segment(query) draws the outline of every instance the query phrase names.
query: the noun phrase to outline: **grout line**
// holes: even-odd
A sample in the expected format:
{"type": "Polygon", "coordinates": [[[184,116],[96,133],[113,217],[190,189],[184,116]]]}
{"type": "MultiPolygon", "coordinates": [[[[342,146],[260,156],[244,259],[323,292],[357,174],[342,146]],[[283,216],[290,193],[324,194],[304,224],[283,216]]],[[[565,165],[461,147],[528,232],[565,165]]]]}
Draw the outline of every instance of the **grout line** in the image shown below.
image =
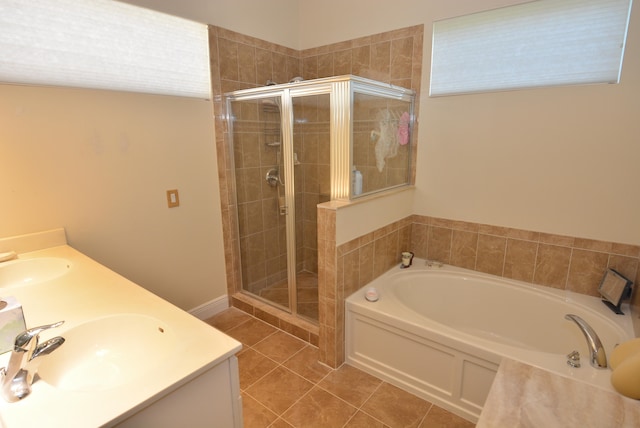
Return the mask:
{"type": "Polygon", "coordinates": [[[423,417],[418,425],[419,427],[422,426],[427,417],[435,405],[434,403],[428,402],[431,404],[430,406],[423,417]]]}
{"type": "MultiPolygon", "coordinates": [[[[282,330],[278,329],[276,331],[259,342],[256,343],[256,345],[277,332],[280,331],[289,335],[304,343],[303,347],[289,356],[290,357],[282,362],[276,361],[251,346],[247,346],[260,355],[269,360],[277,364],[275,367],[256,380],[246,388],[240,390],[249,396],[276,416],[276,418],[273,423],[268,426],[272,426],[276,421],[280,419],[288,423],[283,417],[284,414],[312,391],[316,387],[319,382],[315,382],[283,365],[308,346],[313,346],[290,334],[282,330]],[[289,407],[279,414],[268,408],[256,397],[247,392],[247,389],[254,385],[278,368],[286,370],[312,384],[312,387],[304,394],[295,401],[289,407]]],[[[320,380],[322,380],[332,372],[330,372],[320,380]]]]}
{"type": "MultiPolygon", "coordinates": [[[[250,346],[252,348],[257,345],[261,343],[277,333],[277,331],[279,331],[280,330],[275,327],[270,325],[271,324],[265,323],[266,324],[277,329],[273,332],[264,337],[257,342],[250,346]]],[[[255,350],[258,352],[260,351],[255,350]]],[[[264,322],[263,320],[262,322],[264,322]]],[[[249,346],[248,344],[247,346],[249,346]]]]}
{"type": "MultiPolygon", "coordinates": [[[[312,391],[316,385],[314,384],[312,387],[296,400],[287,408],[279,415],[279,418],[287,422],[288,424],[287,420],[283,418],[284,414],[292,408],[298,403],[312,391]]],[[[290,370],[289,371],[298,376],[302,377],[296,373],[290,370]]],[[[310,382],[309,380],[303,377],[306,381],[310,382]]],[[[288,370],[285,366],[283,368],[288,370]]]]}
{"type": "Polygon", "coordinates": [[[566,278],[565,278],[563,290],[568,290],[570,274],[571,274],[571,269],[573,261],[574,250],[573,246],[570,250],[569,258],[569,262],[567,268],[566,278]]]}
{"type": "Polygon", "coordinates": [[[536,249],[534,259],[533,269],[532,276],[530,282],[534,284],[535,284],[536,275],[538,268],[538,260],[540,248],[540,243],[538,242],[536,246],[536,249]]]}
{"type": "MultiPolygon", "coordinates": [[[[381,421],[372,415],[361,409],[364,405],[373,395],[381,386],[385,381],[381,381],[380,383],[374,390],[363,402],[360,406],[357,406],[336,395],[330,391],[319,385],[325,378],[329,376],[332,372],[331,371],[320,380],[314,386],[330,395],[351,407],[357,410],[354,413],[345,423],[343,427],[347,425],[355,416],[358,412],[362,412],[364,414],[381,423],[386,426],[383,421],[381,421]]],[[[333,369],[334,372],[339,369],[333,369]]]]}
{"type": "MultiPolygon", "coordinates": [[[[249,385],[244,388],[241,388],[241,392],[247,392],[247,390],[256,384],[272,372],[280,366],[276,363],[277,365],[272,369],[267,372],[262,376],[257,379],[249,385]]],[[[274,360],[272,360],[263,354],[256,350],[252,348],[251,348],[253,351],[258,353],[264,357],[272,361],[274,360]]],[[[257,398],[253,397],[258,401],[257,398]]]]}
{"type": "Polygon", "coordinates": [[[385,381],[381,379],[377,378],[378,379],[382,381],[380,383],[363,402],[360,406],[359,409],[363,407],[371,398],[381,387],[384,382],[385,384],[385,381]]]}
{"type": "Polygon", "coordinates": [[[380,383],[371,393],[362,403],[358,408],[357,406],[357,411],[354,415],[354,417],[356,413],[361,412],[386,426],[386,424],[382,421],[372,415],[368,413],[362,409],[364,406],[371,398],[382,386],[385,382],[384,380],[377,378],[378,379],[382,381],[380,383]]]}
{"type": "Polygon", "coordinates": [[[473,270],[476,271],[477,271],[478,259],[479,254],[480,238],[480,234],[476,232],[474,232],[476,235],[476,245],[475,249],[474,266],[473,270]]]}
{"type": "MultiPolygon", "coordinates": [[[[251,398],[262,407],[269,412],[276,416],[276,420],[280,418],[280,415],[279,415],[272,410],[267,407],[259,400],[256,397],[249,393],[245,390],[244,389],[241,393],[251,398]]],[[[243,405],[244,407],[244,402],[243,405]]]]}
{"type": "Polygon", "coordinates": [[[509,237],[508,239],[505,235],[504,239],[505,241],[504,243],[502,264],[502,268],[500,276],[504,278],[505,276],[505,268],[507,259],[508,243],[509,237]]]}

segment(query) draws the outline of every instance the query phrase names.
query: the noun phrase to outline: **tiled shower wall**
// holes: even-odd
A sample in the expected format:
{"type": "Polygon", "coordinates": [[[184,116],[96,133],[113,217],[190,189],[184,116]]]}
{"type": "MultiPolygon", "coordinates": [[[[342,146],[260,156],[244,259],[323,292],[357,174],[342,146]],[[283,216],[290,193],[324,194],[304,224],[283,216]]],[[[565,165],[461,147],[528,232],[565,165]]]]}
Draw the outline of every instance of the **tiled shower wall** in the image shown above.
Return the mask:
{"type": "MultiPolygon", "coordinates": [[[[410,250],[418,257],[431,259],[477,271],[594,296],[599,296],[597,289],[605,269],[613,268],[638,284],[640,280],[640,246],[629,245],[494,226],[414,215],[393,223],[336,247],[334,239],[320,239],[326,257],[321,269],[328,280],[320,291],[320,299],[326,306],[325,317],[321,317],[320,334],[321,352],[323,361],[334,367],[344,362],[344,301],[348,296],[400,262],[400,252],[410,250]]],[[[336,210],[322,206],[319,210],[319,231],[328,237],[334,236],[336,210]]],[[[636,290],[632,298],[634,324],[639,325],[640,295],[636,290]]]]}
{"type": "MultiPolygon", "coordinates": [[[[420,25],[302,51],[298,51],[214,26],[209,26],[209,37],[216,134],[216,143],[220,186],[228,293],[232,298],[232,303],[253,314],[306,340],[318,343],[318,326],[282,314],[243,295],[235,295],[241,291],[239,245],[237,234],[237,208],[234,204],[234,187],[223,94],[234,90],[262,86],[269,80],[284,83],[299,75],[307,79],[348,74],[356,75],[402,86],[419,92],[421,78],[423,29],[420,25]]],[[[322,201],[323,195],[323,154],[319,154],[318,179],[320,187],[318,202],[322,201]]],[[[304,203],[305,221],[310,222],[313,217],[310,201],[304,203]]],[[[413,173],[415,175],[415,156],[411,156],[413,173]]],[[[413,141],[417,133],[417,126],[413,125],[413,141]]],[[[304,168],[313,174],[314,166],[304,168]]],[[[418,102],[413,113],[418,114],[418,102]]],[[[321,319],[325,309],[320,308],[321,319]]]]}

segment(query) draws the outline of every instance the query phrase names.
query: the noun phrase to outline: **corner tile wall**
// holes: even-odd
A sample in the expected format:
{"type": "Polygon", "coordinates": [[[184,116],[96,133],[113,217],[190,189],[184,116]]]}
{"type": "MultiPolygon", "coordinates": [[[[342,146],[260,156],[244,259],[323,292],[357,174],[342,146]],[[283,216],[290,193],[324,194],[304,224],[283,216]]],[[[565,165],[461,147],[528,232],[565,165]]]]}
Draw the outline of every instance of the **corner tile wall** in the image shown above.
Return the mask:
{"type": "Polygon", "coordinates": [[[344,362],[345,328],[345,299],[352,293],[393,267],[400,259],[400,253],[410,248],[411,238],[411,217],[395,222],[340,245],[336,246],[336,216],[339,210],[330,202],[318,206],[319,298],[321,306],[319,324],[319,351],[320,361],[332,367],[338,367],[344,362]]]}
{"type": "MultiPolygon", "coordinates": [[[[424,25],[409,27],[301,51],[302,65],[302,76],[306,79],[310,79],[350,74],[379,81],[414,90],[416,94],[420,92],[422,69],[423,41],[424,25]]],[[[412,159],[410,183],[415,183],[415,173],[416,145],[412,144],[412,159]]],[[[414,114],[416,118],[419,114],[419,102],[416,96],[414,114]]],[[[413,126],[413,132],[414,138],[418,133],[418,125],[416,121],[413,126]]],[[[368,126],[367,133],[372,128],[368,126]]],[[[401,159],[395,162],[402,163],[401,159]]]]}
{"type": "Polygon", "coordinates": [[[318,282],[319,304],[319,360],[331,367],[338,367],[345,358],[340,359],[340,355],[344,355],[344,292],[338,284],[336,236],[336,210],[331,208],[331,202],[317,206],[318,234],[318,282]]]}
{"type": "Polygon", "coordinates": [[[420,80],[413,79],[413,75],[421,75],[423,36],[423,25],[419,25],[401,29],[314,48],[301,51],[303,78],[309,79],[351,74],[419,91],[420,80]]]}
{"type": "MultiPolygon", "coordinates": [[[[319,341],[320,361],[332,367],[338,367],[344,360],[344,299],[359,287],[389,269],[395,262],[396,245],[404,248],[408,236],[407,219],[368,234],[340,247],[336,247],[335,232],[336,210],[330,202],[318,206],[318,273],[320,309],[319,314],[319,341]],[[357,281],[353,282],[356,274],[352,262],[357,255],[358,261],[357,281]]],[[[315,78],[351,74],[412,89],[419,94],[422,74],[423,25],[421,25],[302,51],[303,71],[304,78],[315,78]]],[[[412,137],[411,172],[410,183],[415,182],[416,158],[418,127],[414,122],[412,137]]],[[[419,96],[417,96],[414,111],[415,116],[419,115],[419,96]]]]}

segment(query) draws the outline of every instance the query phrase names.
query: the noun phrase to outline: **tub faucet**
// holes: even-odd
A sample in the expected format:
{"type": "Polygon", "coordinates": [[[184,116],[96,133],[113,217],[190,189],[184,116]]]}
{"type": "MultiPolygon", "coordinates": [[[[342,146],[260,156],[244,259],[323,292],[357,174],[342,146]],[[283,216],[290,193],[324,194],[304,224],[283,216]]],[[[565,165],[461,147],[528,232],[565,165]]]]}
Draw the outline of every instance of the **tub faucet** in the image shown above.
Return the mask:
{"type": "Polygon", "coordinates": [[[577,324],[587,341],[587,343],[590,353],[590,362],[593,367],[600,369],[607,368],[607,359],[604,348],[598,336],[588,323],[578,316],[571,314],[566,314],[565,319],[573,321],[577,324]]]}
{"type": "Polygon", "coordinates": [[[61,321],[56,323],[33,328],[20,333],[15,339],[14,346],[7,367],[0,369],[0,395],[8,402],[15,402],[27,396],[31,391],[31,387],[35,373],[37,372],[38,358],[44,355],[48,355],[64,343],[65,339],[58,336],[39,344],[39,334],[44,331],[61,325],[65,321],[61,321]]]}

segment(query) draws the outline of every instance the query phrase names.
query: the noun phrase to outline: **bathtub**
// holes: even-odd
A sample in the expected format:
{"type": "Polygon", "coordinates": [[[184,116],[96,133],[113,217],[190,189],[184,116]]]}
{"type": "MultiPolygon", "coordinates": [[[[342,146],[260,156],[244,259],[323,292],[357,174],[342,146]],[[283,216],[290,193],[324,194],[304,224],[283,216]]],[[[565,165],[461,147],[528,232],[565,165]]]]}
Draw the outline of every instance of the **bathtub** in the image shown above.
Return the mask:
{"type": "Polygon", "coordinates": [[[610,369],[596,369],[591,366],[586,340],[576,324],[564,318],[565,314],[574,314],[584,319],[598,333],[608,357],[615,345],[634,337],[628,304],[623,306],[624,315],[616,315],[597,298],[567,291],[507,279],[451,266],[427,266],[424,260],[414,259],[413,266],[407,269],[394,268],[350,296],[345,305],[345,340],[346,362],[438,405],[473,422],[477,421],[502,358],[507,357],[613,391],[610,382],[610,369]],[[568,365],[566,355],[575,350],[581,354],[581,368],[573,368],[568,365]],[[372,287],[377,290],[380,299],[373,303],[365,299],[365,291],[372,287]]]}

